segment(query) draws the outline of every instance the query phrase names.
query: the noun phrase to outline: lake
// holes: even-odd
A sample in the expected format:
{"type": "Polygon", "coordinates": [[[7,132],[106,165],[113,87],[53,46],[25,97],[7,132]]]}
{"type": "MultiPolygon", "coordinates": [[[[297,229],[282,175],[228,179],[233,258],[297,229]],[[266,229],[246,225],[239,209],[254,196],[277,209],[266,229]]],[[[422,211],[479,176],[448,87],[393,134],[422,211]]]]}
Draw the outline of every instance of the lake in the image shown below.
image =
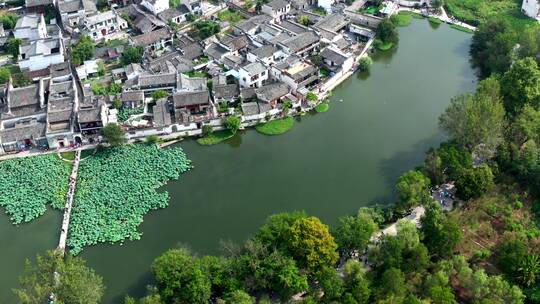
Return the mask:
{"type": "MultiPolygon", "coordinates": [[[[302,210],[319,217],[329,225],[335,224],[339,216],[355,213],[358,208],[375,204],[391,204],[394,199],[393,189],[396,178],[405,171],[420,165],[428,148],[439,144],[444,138],[437,126],[437,119],[449,103],[450,98],[458,93],[475,90],[476,78],[468,62],[468,48],[472,36],[443,25],[436,29],[432,28],[426,20],[414,20],[410,26],[400,29],[399,49],[386,53],[373,55],[374,62],[369,75],[357,73],[335,89],[330,100],[330,109],[327,113],[306,115],[297,120],[294,127],[289,133],[273,137],[263,136],[252,130],[245,131],[228,142],[210,147],[199,146],[192,139],[180,143],[196,168],[164,187],[171,195],[170,207],[147,215],[141,228],[144,234],[142,240],[118,245],[102,245],[86,248],[82,255],[95,270],[103,276],[107,287],[105,303],[121,303],[125,293],[137,296],[143,295],[147,284],[151,283],[150,267],[153,259],[169,248],[184,244],[200,254],[219,254],[220,240],[229,240],[239,243],[243,241],[273,213],[296,210],[302,210]]],[[[17,284],[17,277],[22,271],[24,259],[56,246],[61,216],[55,212],[49,212],[38,220],[20,227],[13,227],[5,216],[0,217],[0,239],[4,248],[0,266],[0,302],[14,302],[9,290],[17,284]]]]}

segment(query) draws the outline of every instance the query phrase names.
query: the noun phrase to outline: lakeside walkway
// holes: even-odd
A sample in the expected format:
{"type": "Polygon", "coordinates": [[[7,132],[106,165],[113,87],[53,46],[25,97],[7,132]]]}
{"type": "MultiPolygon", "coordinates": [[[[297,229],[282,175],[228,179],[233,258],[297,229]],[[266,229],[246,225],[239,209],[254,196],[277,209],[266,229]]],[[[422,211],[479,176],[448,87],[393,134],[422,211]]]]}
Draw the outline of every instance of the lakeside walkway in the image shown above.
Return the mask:
{"type": "Polygon", "coordinates": [[[79,164],[80,162],[81,150],[76,150],[75,154],[75,158],[73,162],[72,172],[69,178],[69,189],[68,189],[62,224],[61,232],[58,247],[58,249],[63,255],[65,252],[68,232],[71,212],[73,203],[74,196],[76,188],[76,183],[79,164]]]}

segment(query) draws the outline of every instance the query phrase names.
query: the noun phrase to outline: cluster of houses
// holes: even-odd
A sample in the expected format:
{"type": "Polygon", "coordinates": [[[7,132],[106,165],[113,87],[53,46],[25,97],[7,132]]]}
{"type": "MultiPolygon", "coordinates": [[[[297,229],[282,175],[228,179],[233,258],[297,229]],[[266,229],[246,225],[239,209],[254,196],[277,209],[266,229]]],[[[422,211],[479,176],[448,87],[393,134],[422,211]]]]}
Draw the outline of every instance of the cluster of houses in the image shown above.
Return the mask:
{"type": "Polygon", "coordinates": [[[0,90],[0,154],[17,152],[34,148],[55,149],[100,141],[100,129],[111,122],[121,124],[131,139],[144,134],[167,134],[199,130],[207,123],[218,127],[227,115],[239,115],[244,122],[259,121],[280,113],[286,107],[300,111],[313,106],[307,99],[309,94],[323,92],[325,84],[346,74],[355,68],[357,58],[366,42],[374,37],[374,30],[382,18],[360,14],[357,8],[349,8],[333,0],[273,0],[262,5],[259,11],[242,9],[242,3],[214,4],[199,0],[184,0],[176,7],[169,7],[169,0],[110,0],[106,10],[99,11],[94,0],[28,0],[14,28],[3,35],[20,39],[19,57],[15,62],[31,81],[29,85],[16,87],[11,79],[0,90]],[[97,45],[94,58],[75,66],[70,59],[69,46],[84,36],[90,37],[97,45]],[[199,38],[189,26],[191,20],[198,19],[221,24],[221,32],[204,39],[199,38]],[[141,62],[122,65],[119,59],[127,47],[139,47],[145,51],[141,62]],[[217,19],[216,12],[233,8],[244,18],[233,25],[217,19]],[[92,89],[95,82],[105,85],[121,85],[121,92],[108,94],[99,93],[92,89]],[[56,17],[47,22],[43,15],[49,5],[56,10],[56,17]],[[98,75],[99,65],[107,66],[106,75],[98,75]],[[127,119],[120,119],[121,113],[138,113],[127,119]],[[328,14],[319,13],[322,7],[328,14]]]}

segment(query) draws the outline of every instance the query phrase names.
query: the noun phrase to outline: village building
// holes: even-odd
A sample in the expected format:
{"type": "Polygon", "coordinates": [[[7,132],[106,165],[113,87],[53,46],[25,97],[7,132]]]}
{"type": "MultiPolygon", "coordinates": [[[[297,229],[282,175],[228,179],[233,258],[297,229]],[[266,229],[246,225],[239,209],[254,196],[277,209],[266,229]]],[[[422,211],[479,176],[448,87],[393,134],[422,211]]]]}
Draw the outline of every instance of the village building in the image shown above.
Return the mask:
{"type": "Polygon", "coordinates": [[[535,19],[540,22],[540,2],[537,0],[523,0],[522,6],[521,9],[523,13],[527,16],[535,19]]]}
{"type": "Polygon", "coordinates": [[[170,8],[165,10],[158,14],[158,17],[165,22],[171,22],[175,24],[180,24],[184,22],[186,22],[186,17],[190,12],[190,10],[183,4],[175,8],[170,8]]]}
{"type": "Polygon", "coordinates": [[[95,41],[109,40],[117,38],[121,38],[124,36],[124,32],[128,27],[127,21],[122,18],[114,11],[106,11],[86,18],[84,23],[85,29],[85,33],[91,38],[95,41]]]}
{"type": "Polygon", "coordinates": [[[186,6],[190,12],[191,14],[195,14],[198,15],[202,14],[202,4],[201,0],[182,0],[182,4],[186,6]]]}
{"type": "Polygon", "coordinates": [[[18,64],[21,70],[35,71],[45,69],[54,64],[60,63],[64,62],[64,49],[63,40],[60,38],[51,38],[49,39],[43,39],[31,41],[20,45],[19,48],[18,64]]]}
{"type": "Polygon", "coordinates": [[[220,103],[227,102],[225,103],[236,102],[240,97],[240,89],[237,83],[233,83],[231,84],[218,84],[213,86],[212,91],[213,98],[215,103],[220,103]]]}
{"type": "Polygon", "coordinates": [[[290,12],[291,8],[291,4],[288,2],[284,0],[273,0],[269,2],[262,5],[261,12],[271,17],[273,21],[277,22],[285,18],[286,15],[290,12]]]}
{"type": "Polygon", "coordinates": [[[71,77],[68,81],[56,82],[51,79],[50,83],[47,108],[46,135],[49,148],[53,149],[57,148],[61,148],[78,144],[82,144],[82,137],[76,133],[76,127],[75,123],[76,113],[78,109],[78,92],[75,78],[71,77]]]}
{"type": "Polygon", "coordinates": [[[309,31],[293,37],[279,43],[278,44],[285,53],[289,55],[297,55],[303,57],[307,56],[319,45],[320,39],[318,35],[311,31],[309,31]]]}
{"type": "Polygon", "coordinates": [[[173,94],[174,112],[177,123],[186,124],[197,122],[199,123],[203,121],[208,120],[213,116],[213,106],[210,100],[209,92],[207,91],[187,92],[178,92],[173,94]]]}
{"type": "Polygon", "coordinates": [[[336,0],[317,0],[317,6],[322,8],[329,14],[333,13],[332,12],[332,7],[336,2],[336,0]]]}
{"type": "Polygon", "coordinates": [[[138,47],[142,47],[147,50],[153,51],[162,49],[173,44],[173,36],[168,28],[162,28],[157,30],[147,33],[132,37],[130,37],[130,41],[132,45],[138,47]]]}
{"type": "Polygon", "coordinates": [[[299,89],[311,86],[319,81],[319,69],[312,64],[298,56],[291,56],[286,58],[282,61],[272,66],[271,71],[272,78],[276,79],[288,85],[292,92],[297,92],[299,89]]]}
{"type": "Polygon", "coordinates": [[[172,124],[172,120],[170,112],[170,105],[169,101],[165,98],[164,98],[157,100],[155,105],[152,107],[153,117],[153,121],[154,127],[156,127],[160,128],[168,126],[172,124]]]}
{"type": "Polygon", "coordinates": [[[43,13],[45,12],[47,7],[52,7],[54,3],[54,0],[25,0],[24,3],[25,3],[26,11],[30,13],[43,13]]]}
{"type": "Polygon", "coordinates": [[[14,37],[23,40],[28,40],[30,41],[48,38],[47,27],[44,17],[40,13],[39,15],[25,15],[18,19],[14,28],[13,33],[14,37]]]}
{"type": "Polygon", "coordinates": [[[336,72],[340,70],[347,71],[352,69],[354,62],[354,57],[350,54],[345,54],[338,50],[332,47],[327,47],[322,50],[320,54],[326,67],[331,71],[336,72]]]}
{"type": "Polygon", "coordinates": [[[64,29],[70,28],[77,28],[83,22],[86,17],[97,13],[96,5],[93,1],[89,0],[58,0],[58,9],[62,22],[64,29]]]}
{"type": "Polygon", "coordinates": [[[238,74],[240,86],[245,87],[260,87],[268,80],[269,76],[268,70],[262,63],[258,62],[253,62],[239,69],[238,74]]]}
{"type": "Polygon", "coordinates": [[[169,1],[167,0],[143,0],[141,3],[142,7],[143,6],[155,15],[157,15],[162,12],[168,9],[169,9],[169,1]]]}
{"type": "Polygon", "coordinates": [[[259,61],[268,66],[276,62],[279,58],[283,56],[283,55],[279,49],[273,45],[269,44],[268,45],[264,45],[260,47],[255,47],[248,51],[246,57],[249,62],[254,62],[259,61]]]}
{"type": "Polygon", "coordinates": [[[143,106],[145,97],[144,96],[144,92],[140,90],[135,90],[133,91],[125,91],[121,93],[120,100],[122,103],[122,107],[125,108],[138,108],[143,106]]]}

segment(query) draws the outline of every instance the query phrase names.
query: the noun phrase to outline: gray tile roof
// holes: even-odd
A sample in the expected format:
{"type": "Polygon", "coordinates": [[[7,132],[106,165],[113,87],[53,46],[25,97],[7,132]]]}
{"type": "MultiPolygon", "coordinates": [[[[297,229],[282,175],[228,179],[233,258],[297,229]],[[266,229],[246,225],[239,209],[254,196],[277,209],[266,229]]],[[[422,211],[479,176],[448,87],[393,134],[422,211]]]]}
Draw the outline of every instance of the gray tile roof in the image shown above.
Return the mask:
{"type": "Polygon", "coordinates": [[[239,97],[240,95],[239,86],[236,84],[226,84],[222,85],[214,85],[213,88],[213,92],[214,98],[219,99],[228,99],[228,100],[239,97]]]}
{"type": "Polygon", "coordinates": [[[307,29],[306,27],[294,22],[287,20],[285,20],[278,24],[278,25],[291,32],[295,34],[299,34],[307,31],[307,29]]]}
{"type": "Polygon", "coordinates": [[[166,28],[162,28],[157,30],[142,34],[131,38],[135,46],[145,46],[164,40],[170,39],[171,35],[170,31],[166,28]]]}
{"type": "Polygon", "coordinates": [[[289,4],[287,1],[281,0],[273,0],[266,4],[265,5],[269,6],[275,10],[278,10],[284,8],[289,4]]]}
{"type": "Polygon", "coordinates": [[[257,97],[260,101],[266,102],[270,102],[286,95],[290,92],[289,88],[285,83],[281,82],[278,82],[266,85],[265,85],[255,90],[257,97]]]}
{"type": "Polygon", "coordinates": [[[248,38],[244,35],[240,36],[225,35],[225,36],[221,38],[220,42],[224,45],[228,47],[231,51],[236,51],[244,48],[248,46],[249,42],[248,38]]]}
{"type": "Polygon", "coordinates": [[[326,47],[321,51],[320,56],[324,59],[326,59],[334,63],[339,66],[343,64],[347,59],[348,58],[330,48],[326,47]]]}
{"type": "Polygon", "coordinates": [[[288,48],[291,52],[295,53],[304,49],[318,42],[319,42],[320,38],[313,32],[309,31],[288,39],[282,42],[281,43],[288,48]]]}
{"type": "Polygon", "coordinates": [[[19,141],[27,139],[36,139],[45,137],[46,124],[44,122],[40,122],[34,119],[30,120],[27,120],[20,122],[11,128],[6,128],[0,131],[0,136],[3,144],[19,141]]]}
{"type": "Polygon", "coordinates": [[[229,52],[229,51],[220,45],[216,43],[211,43],[204,51],[204,53],[213,58],[218,60],[222,57],[229,52]]]}
{"type": "Polygon", "coordinates": [[[121,95],[120,100],[124,102],[133,101],[144,101],[144,92],[140,90],[137,90],[133,91],[125,91],[121,93],[121,95]]]}
{"type": "Polygon", "coordinates": [[[51,5],[53,4],[53,0],[25,0],[25,6],[28,7],[42,6],[51,4],[51,5]]]}
{"type": "Polygon", "coordinates": [[[158,127],[170,125],[172,123],[171,116],[170,112],[169,111],[168,101],[165,99],[161,99],[157,101],[156,100],[156,105],[153,106],[153,112],[154,124],[158,127]]]}
{"type": "Polygon", "coordinates": [[[314,27],[320,28],[328,31],[337,32],[347,26],[349,22],[345,16],[341,14],[330,14],[325,17],[314,25],[314,27]]]}
{"type": "Polygon", "coordinates": [[[198,91],[207,90],[207,79],[204,77],[188,77],[187,75],[181,74],[180,75],[179,83],[177,89],[180,91],[198,91]]]}
{"type": "Polygon", "coordinates": [[[254,115],[259,114],[259,106],[257,102],[245,102],[247,103],[242,103],[241,107],[244,115],[254,115]]]}
{"type": "Polygon", "coordinates": [[[274,45],[264,45],[261,47],[255,48],[249,52],[251,53],[259,58],[259,59],[266,58],[273,56],[278,50],[274,45]]]}
{"type": "Polygon", "coordinates": [[[139,75],[138,78],[138,82],[137,82],[140,87],[147,87],[165,85],[172,85],[176,86],[177,82],[177,74],[175,73],[167,73],[169,74],[147,75],[139,75]]]}
{"type": "Polygon", "coordinates": [[[200,91],[198,92],[178,92],[173,94],[173,100],[175,108],[181,108],[187,106],[194,105],[209,104],[209,95],[208,91],[200,91]]]}
{"type": "Polygon", "coordinates": [[[267,68],[260,62],[253,62],[241,68],[246,71],[251,75],[257,75],[267,70],[267,68]]]}

